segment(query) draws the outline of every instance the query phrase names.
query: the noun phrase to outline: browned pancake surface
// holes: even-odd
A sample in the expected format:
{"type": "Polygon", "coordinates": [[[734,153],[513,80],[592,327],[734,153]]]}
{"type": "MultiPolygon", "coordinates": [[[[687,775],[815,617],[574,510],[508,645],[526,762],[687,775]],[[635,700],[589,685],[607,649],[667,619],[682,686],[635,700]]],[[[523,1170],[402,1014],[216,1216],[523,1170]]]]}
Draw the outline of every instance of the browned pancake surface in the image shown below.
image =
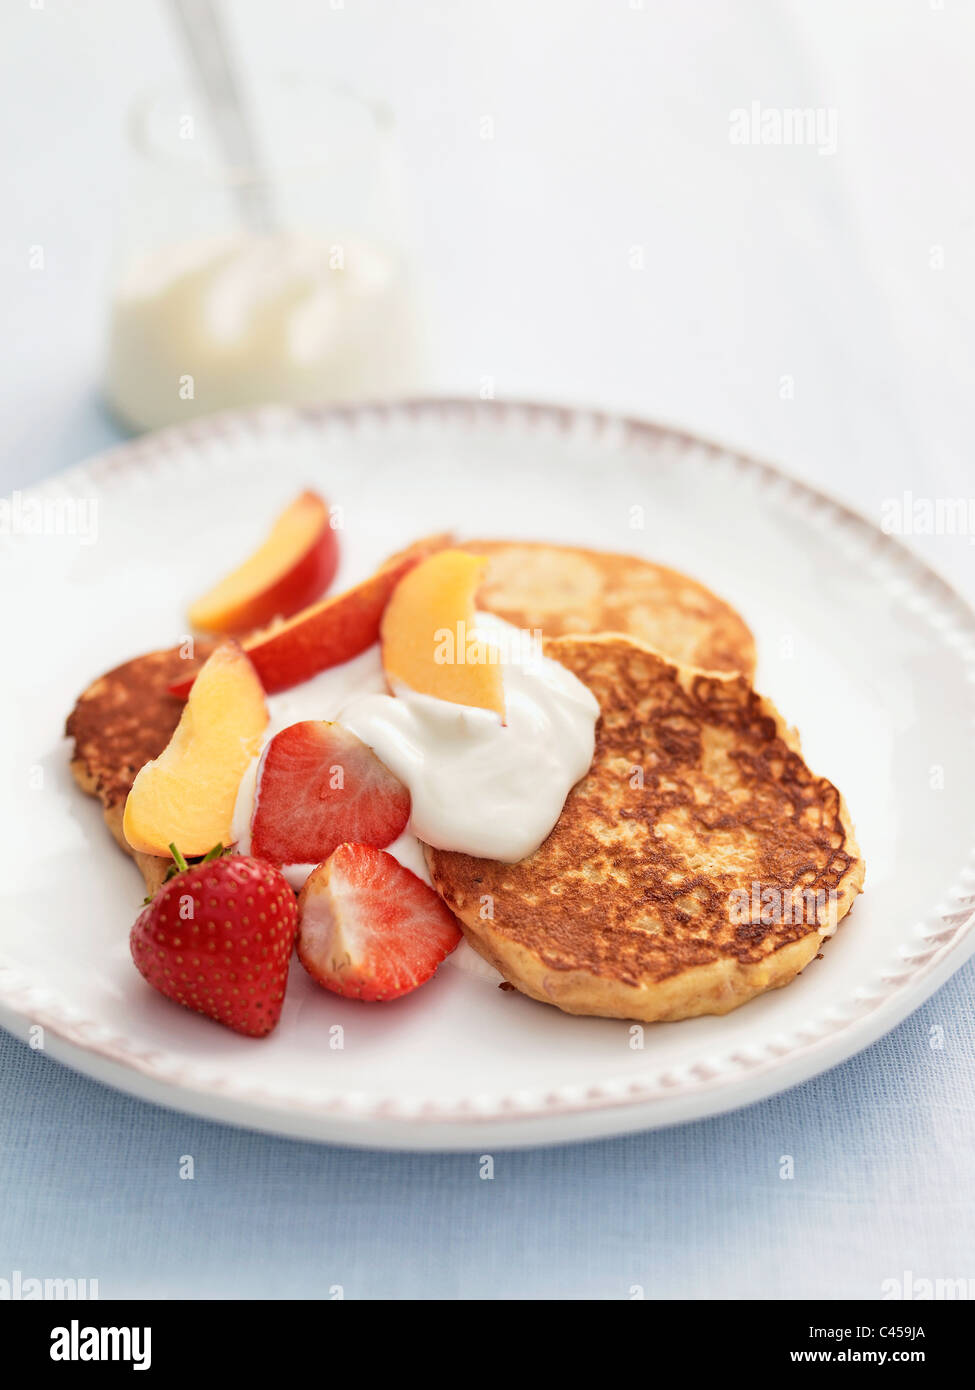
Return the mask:
{"type": "Polygon", "coordinates": [[[478,605],[521,628],[540,629],[546,637],[614,631],[632,635],[678,662],[708,670],[740,672],[750,677],[754,672],[756,657],[753,635],[733,608],[697,581],[674,570],[638,557],[542,543],[472,540],[459,548],[488,557],[488,570],[478,595],[478,605]]]}
{"type": "MultiPolygon", "coordinates": [[[[107,825],[122,848],[131,853],[122,833],[122,815],[126,798],[138,771],[166,748],[186,703],[168,694],[168,686],[198,669],[214,644],[196,643],[196,660],[181,658],[179,648],[153,652],[128,661],[99,677],[80,695],[66,723],[66,735],[75,741],[71,769],[81,788],[101,801],[107,825]]],[[[169,861],[139,854],[134,856],[151,892],[156,888],[169,861]]]]}
{"type": "Polygon", "coordinates": [[[841,919],[862,886],[863,865],[845,805],[835,785],[810,771],[798,751],[797,740],[771,705],[742,678],[679,668],[629,638],[612,635],[548,640],[545,652],[572,670],[594,693],[601,707],[593,766],[569,796],[557,827],[534,855],[513,865],[428,848],[427,856],[435,886],[463,923],[470,942],[523,991],[571,1010],[649,1019],[728,1010],[763,989],[787,982],[816,952],[830,913],[841,919]],[[752,894],[752,884],[779,894],[779,921],[762,920],[770,914],[732,911],[735,889],[752,894]],[[821,894],[821,914],[786,906],[795,890],[821,894]]]}
{"type": "Polygon", "coordinates": [[[82,693],[66,723],[66,734],[75,742],[74,760],[80,774],[107,807],[125,799],[138,771],[166,748],[186,703],[168,693],[168,687],[196,669],[210,648],[209,643],[193,663],[181,658],[178,649],[157,651],[129,660],[97,679],[82,693]]]}

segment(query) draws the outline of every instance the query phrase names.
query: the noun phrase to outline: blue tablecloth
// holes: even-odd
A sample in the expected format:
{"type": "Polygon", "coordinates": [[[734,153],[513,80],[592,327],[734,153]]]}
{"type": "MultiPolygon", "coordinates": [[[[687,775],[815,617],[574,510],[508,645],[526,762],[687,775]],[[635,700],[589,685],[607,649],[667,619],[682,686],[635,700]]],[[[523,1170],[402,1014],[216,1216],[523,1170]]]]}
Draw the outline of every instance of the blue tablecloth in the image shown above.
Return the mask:
{"type": "Polygon", "coordinates": [[[497,1154],[493,1180],[481,1179],[478,1155],[411,1155],[330,1148],[258,1135],[178,1115],[114,1093],[0,1033],[0,1148],[4,1180],[0,1212],[0,1276],[97,1278],[100,1296],[234,1297],[469,1298],[778,1297],[878,1297],[912,1278],[975,1278],[975,1096],[974,961],[912,1017],[859,1057],[785,1094],[731,1115],[657,1132],[576,1146],[497,1154]],[[185,1155],[193,1157],[194,1179],[179,1177],[185,1155]]]}

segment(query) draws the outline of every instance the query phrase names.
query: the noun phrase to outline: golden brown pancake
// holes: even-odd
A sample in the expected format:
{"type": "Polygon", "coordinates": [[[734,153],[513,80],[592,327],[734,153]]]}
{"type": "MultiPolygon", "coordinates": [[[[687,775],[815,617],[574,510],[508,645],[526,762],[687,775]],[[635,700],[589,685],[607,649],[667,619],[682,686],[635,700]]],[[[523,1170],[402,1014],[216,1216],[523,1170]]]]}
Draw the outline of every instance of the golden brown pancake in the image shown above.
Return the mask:
{"type": "Polygon", "coordinates": [[[75,741],[71,769],[81,789],[101,800],[106,824],[121,847],[134,858],[143,875],[150,895],[156,891],[171,861],[131,851],[122,832],[123,807],[134,778],[143,765],[165,750],[186,703],[168,693],[168,686],[198,668],[214,644],[201,642],[196,644],[197,659],[190,661],[180,656],[180,648],[153,652],[127,661],[93,682],[80,696],[66,724],[66,735],[75,741]]]}
{"type": "Polygon", "coordinates": [[[489,557],[488,571],[477,598],[478,606],[497,615],[521,629],[541,630],[545,637],[612,631],[630,634],[678,662],[710,670],[738,672],[753,677],[756,657],[753,635],[734,609],[697,581],[674,570],[637,557],[542,543],[472,540],[458,548],[489,557]]]}
{"type": "Polygon", "coordinates": [[[596,696],[601,708],[593,767],[569,795],[557,826],[534,855],[514,865],[426,848],[433,882],[477,951],[522,992],[568,1012],[652,1021],[725,1013],[765,991],[786,984],[810,962],[863,887],[864,867],[846,806],[835,785],[811,772],[799,753],[797,739],[770,702],[755,692],[745,678],[680,667],[625,635],[607,634],[546,640],[545,651],[576,674],[596,696]]]}

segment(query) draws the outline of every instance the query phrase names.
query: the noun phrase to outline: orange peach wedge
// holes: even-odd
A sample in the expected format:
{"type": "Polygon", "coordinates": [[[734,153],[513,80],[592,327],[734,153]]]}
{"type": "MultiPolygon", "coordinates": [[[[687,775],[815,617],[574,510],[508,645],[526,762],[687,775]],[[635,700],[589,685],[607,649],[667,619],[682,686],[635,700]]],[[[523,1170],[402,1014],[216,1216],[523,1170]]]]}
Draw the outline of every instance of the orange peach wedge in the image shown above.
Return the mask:
{"type": "Polygon", "coordinates": [[[383,667],[390,682],[399,681],[414,690],[454,703],[483,708],[504,715],[503,681],[497,652],[486,644],[475,640],[475,595],[486,568],[486,559],[456,550],[443,550],[420,563],[399,582],[382,618],[381,633],[383,667]]]}
{"type": "MultiPolygon", "coordinates": [[[[435,535],[420,541],[386,561],[372,576],[350,589],[325,599],[303,610],[288,621],[251,636],[243,645],[267,693],[272,694],[296,685],[327,669],[352,659],[378,640],[380,619],[393,590],[402,577],[423,558],[446,543],[445,535],[435,535]]],[[[193,684],[192,676],[171,686],[169,692],[180,697],[186,696],[193,684]]]]}
{"type": "Polygon", "coordinates": [[[287,618],[316,599],[329,587],[338,563],[337,533],[331,526],[328,505],[316,492],[304,491],[277,518],[266,540],[248,559],[190,607],[189,618],[195,629],[221,634],[240,634],[265,625],[277,617],[287,618]]]}
{"type": "Polygon", "coordinates": [[[162,755],[145,765],[135,778],[124,808],[123,833],[132,849],[152,855],[165,855],[173,842],[185,857],[205,854],[217,843],[230,843],[235,803],[243,773],[258,750],[269,718],[262,687],[253,665],[237,643],[228,641],[217,648],[201,667],[178,725],[162,755]]]}

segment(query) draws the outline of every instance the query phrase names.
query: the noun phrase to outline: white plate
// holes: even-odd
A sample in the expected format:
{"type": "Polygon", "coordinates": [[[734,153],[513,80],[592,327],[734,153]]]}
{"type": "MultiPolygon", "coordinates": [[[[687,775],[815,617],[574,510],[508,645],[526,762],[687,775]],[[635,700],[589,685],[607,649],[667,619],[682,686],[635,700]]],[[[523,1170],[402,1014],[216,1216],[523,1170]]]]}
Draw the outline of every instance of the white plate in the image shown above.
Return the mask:
{"type": "Polygon", "coordinates": [[[0,540],[6,626],[0,831],[5,849],[0,957],[0,1023],[38,1042],[77,1069],[147,1099],[226,1121],[321,1140],[407,1148],[480,1148],[554,1142],[657,1126],[720,1112],[781,1090],[848,1057],[906,1017],[975,950],[975,882],[970,794],[975,784],[975,615],[903,547],[846,510],[763,466],[672,431],[584,412],[517,405],[434,402],[359,410],[277,410],[218,417],[123,445],[22,497],[21,524],[34,500],[81,526],[78,501],[97,501],[97,535],[17,535],[0,540]],[[346,510],[341,584],[362,575],[385,554],[421,534],[450,526],[469,534],[546,538],[646,554],[692,573],[728,598],[754,627],[760,655],[758,683],[801,730],[806,758],[847,795],[867,863],[867,889],[834,939],[796,982],[727,1016],[646,1027],[641,1050],[628,1022],[572,1018],[497,986],[471,969],[472,953],[450,960],[430,985],[394,1005],[364,1006],[324,993],[295,967],[280,1027],[266,1042],[244,1040],[162,999],[140,980],[129,960],[127,932],[143,897],[137,872],[106,835],[98,805],[74,789],[61,727],[78,691],[106,667],[182,637],[186,602],[259,538],[268,517],[304,484],[315,484],[346,510]]]}

